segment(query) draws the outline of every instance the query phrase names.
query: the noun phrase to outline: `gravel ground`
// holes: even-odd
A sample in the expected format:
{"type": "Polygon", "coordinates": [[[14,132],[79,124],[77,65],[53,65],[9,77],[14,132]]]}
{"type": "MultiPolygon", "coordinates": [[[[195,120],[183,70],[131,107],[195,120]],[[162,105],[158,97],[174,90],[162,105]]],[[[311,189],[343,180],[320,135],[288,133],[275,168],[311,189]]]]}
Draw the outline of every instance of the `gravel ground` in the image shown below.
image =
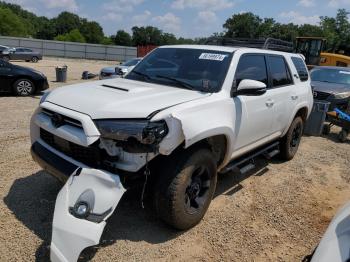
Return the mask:
{"type": "MultiPolygon", "coordinates": [[[[82,260],[103,261],[274,261],[301,261],[303,257],[311,253],[319,241],[335,212],[350,199],[350,140],[342,144],[336,141],[336,130],[327,137],[304,137],[299,151],[295,159],[287,163],[259,160],[257,169],[244,176],[234,173],[219,176],[217,192],[203,221],[193,229],[183,232],[174,231],[155,218],[149,206],[142,210],[139,201],[139,192],[129,192],[123,199],[110,219],[102,238],[102,244],[95,248],[89,248],[82,260]]],[[[39,97],[20,98],[8,96],[0,96],[0,253],[1,261],[48,261],[52,219],[56,195],[62,185],[40,169],[30,156],[29,119],[38,103],[39,97]]],[[[59,63],[68,64],[71,77],[68,82],[78,82],[83,70],[96,72],[106,64],[100,62],[47,60],[36,64],[19,63],[42,70],[53,81],[54,66],[59,63]],[[79,73],[75,78],[73,72],[79,73]]],[[[58,83],[49,83],[55,88],[58,83]]]]}

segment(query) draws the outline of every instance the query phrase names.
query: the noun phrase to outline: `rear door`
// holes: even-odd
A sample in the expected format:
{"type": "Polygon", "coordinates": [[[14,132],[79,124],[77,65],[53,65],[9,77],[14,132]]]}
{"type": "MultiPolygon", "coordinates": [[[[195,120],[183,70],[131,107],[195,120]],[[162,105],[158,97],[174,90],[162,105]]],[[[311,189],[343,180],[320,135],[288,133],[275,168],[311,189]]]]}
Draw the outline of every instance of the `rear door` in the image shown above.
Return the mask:
{"type": "MultiPolygon", "coordinates": [[[[256,143],[262,142],[263,140],[268,138],[271,134],[271,129],[273,118],[273,108],[269,103],[271,90],[268,90],[264,95],[256,96],[238,96],[233,98],[236,109],[236,116],[235,125],[236,139],[234,149],[235,151],[256,143]]],[[[235,86],[238,86],[241,80],[248,79],[263,82],[268,86],[268,73],[266,63],[266,58],[264,54],[243,54],[240,59],[235,75],[235,86]]]]}
{"type": "Polygon", "coordinates": [[[270,82],[269,83],[269,94],[271,105],[272,110],[273,108],[273,119],[271,131],[276,135],[281,135],[289,123],[290,115],[295,107],[295,103],[293,100],[293,95],[296,90],[294,84],[290,69],[283,55],[267,55],[267,62],[270,82]]]}

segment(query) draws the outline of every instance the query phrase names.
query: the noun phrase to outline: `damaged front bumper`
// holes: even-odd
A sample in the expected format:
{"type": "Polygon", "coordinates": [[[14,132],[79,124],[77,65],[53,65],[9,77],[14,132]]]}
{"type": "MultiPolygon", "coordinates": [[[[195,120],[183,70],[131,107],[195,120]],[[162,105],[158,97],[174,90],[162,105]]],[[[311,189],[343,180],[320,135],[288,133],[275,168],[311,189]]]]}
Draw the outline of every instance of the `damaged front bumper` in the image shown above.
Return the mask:
{"type": "Polygon", "coordinates": [[[98,244],[108,218],[112,215],[122,196],[126,190],[121,184],[119,176],[108,172],[86,167],[80,167],[58,155],[52,152],[36,141],[32,146],[32,156],[42,167],[55,175],[62,180],[67,180],[57,197],[54,214],[50,257],[52,262],[64,262],[77,261],[82,250],[90,246],[98,244]],[[63,178],[69,174],[68,180],[63,178]]]}

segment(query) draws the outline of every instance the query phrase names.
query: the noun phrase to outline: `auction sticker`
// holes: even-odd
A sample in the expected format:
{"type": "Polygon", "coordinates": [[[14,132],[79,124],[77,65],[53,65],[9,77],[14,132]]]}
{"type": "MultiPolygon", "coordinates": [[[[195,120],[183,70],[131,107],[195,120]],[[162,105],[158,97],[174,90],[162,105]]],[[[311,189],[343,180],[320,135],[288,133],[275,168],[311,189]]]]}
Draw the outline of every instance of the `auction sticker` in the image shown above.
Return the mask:
{"type": "Polygon", "coordinates": [[[209,53],[202,53],[199,57],[199,59],[208,60],[219,61],[223,61],[225,59],[226,55],[219,54],[209,53]]]}

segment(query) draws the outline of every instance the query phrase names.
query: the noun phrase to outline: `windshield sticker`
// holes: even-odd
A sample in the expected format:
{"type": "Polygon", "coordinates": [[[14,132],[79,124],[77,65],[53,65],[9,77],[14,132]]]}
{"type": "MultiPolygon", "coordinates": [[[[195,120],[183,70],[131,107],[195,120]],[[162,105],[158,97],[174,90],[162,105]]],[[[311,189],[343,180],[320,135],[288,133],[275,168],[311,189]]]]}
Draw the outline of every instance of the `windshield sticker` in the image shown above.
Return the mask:
{"type": "Polygon", "coordinates": [[[350,71],[339,71],[340,74],[346,74],[350,75],[350,71]]]}
{"type": "Polygon", "coordinates": [[[219,61],[223,61],[225,59],[226,55],[219,54],[209,53],[202,53],[199,57],[199,59],[208,60],[219,61]]]}

